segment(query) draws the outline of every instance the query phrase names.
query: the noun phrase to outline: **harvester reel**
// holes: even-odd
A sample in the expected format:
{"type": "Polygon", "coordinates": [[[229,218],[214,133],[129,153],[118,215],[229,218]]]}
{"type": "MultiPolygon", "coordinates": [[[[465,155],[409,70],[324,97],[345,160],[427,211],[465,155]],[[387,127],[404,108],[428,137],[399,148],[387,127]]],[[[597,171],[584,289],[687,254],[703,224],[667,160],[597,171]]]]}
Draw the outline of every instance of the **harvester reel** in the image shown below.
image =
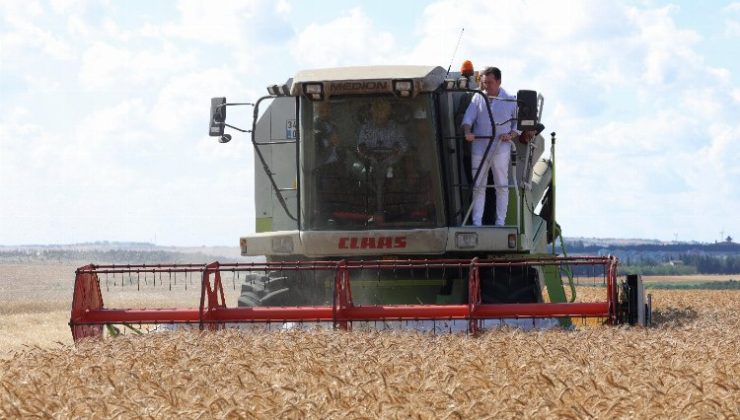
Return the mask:
{"type": "Polygon", "coordinates": [[[172,327],[157,327],[155,331],[166,330],[182,325],[196,325],[202,330],[218,330],[241,323],[325,323],[339,329],[352,329],[352,323],[380,325],[426,322],[461,322],[474,335],[487,320],[583,317],[605,318],[610,325],[625,322],[642,324],[649,315],[649,307],[644,309],[643,288],[638,276],[628,276],[629,287],[621,291],[629,298],[620,302],[617,278],[617,262],[615,257],[542,257],[535,259],[508,260],[450,259],[398,260],[284,261],[241,263],[130,265],[90,265],[77,269],[69,326],[74,340],[103,336],[103,327],[112,325],[120,331],[131,326],[168,324],[172,327]],[[189,307],[165,308],[117,308],[104,306],[101,290],[109,291],[108,276],[127,277],[137,289],[140,278],[147,284],[147,276],[163,287],[171,275],[175,281],[178,275],[187,280],[182,286],[192,285],[200,289],[199,305],[189,307]],[[602,273],[606,295],[603,301],[575,302],[540,302],[533,297],[539,293],[539,274],[546,269],[556,272],[564,265],[590,267],[602,273]],[[237,308],[228,306],[222,277],[223,273],[245,273],[237,308]],[[487,302],[499,283],[501,295],[493,297],[509,302],[487,302]],[[444,275],[458,270],[467,274],[454,278],[444,275]],[[451,293],[439,293],[444,281],[452,281],[444,290],[451,293]],[[418,278],[413,273],[431,271],[431,275],[418,278]],[[431,294],[420,299],[420,289],[431,294]]]}

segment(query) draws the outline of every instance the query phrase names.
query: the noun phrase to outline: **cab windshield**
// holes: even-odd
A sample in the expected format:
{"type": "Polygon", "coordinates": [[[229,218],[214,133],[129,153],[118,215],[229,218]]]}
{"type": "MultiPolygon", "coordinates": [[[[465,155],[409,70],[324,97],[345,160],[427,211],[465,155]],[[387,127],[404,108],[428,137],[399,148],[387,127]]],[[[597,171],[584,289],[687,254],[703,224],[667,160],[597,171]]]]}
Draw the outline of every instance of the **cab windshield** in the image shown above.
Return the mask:
{"type": "Polygon", "coordinates": [[[303,228],[307,230],[346,230],[424,228],[443,226],[444,222],[439,163],[435,138],[434,110],[431,95],[427,94],[411,98],[398,98],[391,96],[366,96],[333,98],[322,101],[301,100],[301,192],[303,228]]]}

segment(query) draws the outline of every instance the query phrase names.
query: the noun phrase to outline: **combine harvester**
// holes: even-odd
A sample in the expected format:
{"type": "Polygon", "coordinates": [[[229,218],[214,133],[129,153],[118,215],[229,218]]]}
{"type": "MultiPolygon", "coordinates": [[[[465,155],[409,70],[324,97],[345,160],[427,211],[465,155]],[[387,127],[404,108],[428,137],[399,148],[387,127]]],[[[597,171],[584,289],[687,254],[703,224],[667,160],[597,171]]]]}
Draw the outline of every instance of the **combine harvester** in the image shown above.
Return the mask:
{"type": "MultiPolygon", "coordinates": [[[[228,103],[224,97],[211,99],[210,134],[224,144],[232,139],[225,127],[251,133],[256,162],[255,199],[257,233],[239,238],[242,256],[266,256],[266,262],[195,265],[88,265],[77,270],[70,324],[74,340],[102,336],[106,325],[189,324],[212,330],[249,323],[294,328],[319,324],[336,328],[410,328],[432,331],[467,331],[474,334],[498,323],[570,327],[574,319],[599,318],[609,324],[644,324],[648,316],[638,275],[618,281],[615,257],[557,257],[556,241],[563,238],[555,218],[555,133],[551,134],[548,157],[540,121],[544,99],[534,91],[517,92],[517,128],[533,137],[529,142],[516,141],[511,160],[508,209],[505,226],[492,226],[494,205],[488,204],[483,227],[470,226],[472,185],[479,174],[471,174],[469,148],[460,131],[460,120],[472,95],[484,95],[471,68],[452,74],[438,66],[371,66],[300,71],[284,84],[267,87],[270,94],[253,103],[228,103]],[[104,306],[101,280],[108,290],[110,277],[141,288],[141,282],[172,286],[173,276],[200,282],[200,305],[189,308],[114,309],[104,306]],[[244,130],[226,123],[226,109],[231,106],[254,106],[252,130],[244,130]],[[589,282],[604,287],[603,301],[577,302],[574,283],[589,282]],[[226,273],[242,288],[237,300],[227,306],[224,287],[226,273]]],[[[495,195],[489,178],[488,196],[495,195]]]]}

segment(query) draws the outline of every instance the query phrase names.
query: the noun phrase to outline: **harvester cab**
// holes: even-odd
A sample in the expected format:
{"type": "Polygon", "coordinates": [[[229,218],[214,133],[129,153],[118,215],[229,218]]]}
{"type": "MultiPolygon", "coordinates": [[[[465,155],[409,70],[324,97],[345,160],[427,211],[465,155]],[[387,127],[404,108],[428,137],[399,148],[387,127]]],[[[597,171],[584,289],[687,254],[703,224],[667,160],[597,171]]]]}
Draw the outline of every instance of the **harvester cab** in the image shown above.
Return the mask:
{"type": "MultiPolygon", "coordinates": [[[[645,317],[643,292],[639,280],[618,284],[615,257],[558,257],[555,244],[561,233],[555,218],[555,132],[546,142],[541,121],[544,98],[532,90],[520,90],[515,98],[517,130],[523,134],[512,148],[507,189],[509,196],[504,225],[493,226],[495,206],[487,203],[482,227],[470,224],[473,187],[484,174],[471,171],[470,144],[465,140],[459,123],[473,95],[483,95],[476,73],[449,73],[439,66],[367,66],[300,71],[284,84],[268,86],[268,94],[253,103],[228,103],[224,97],[212,98],[208,133],[224,144],[232,139],[226,128],[251,134],[255,160],[255,232],[239,238],[242,256],[266,256],[266,262],[197,265],[139,266],[89,266],[78,269],[71,324],[75,338],[102,335],[102,325],[114,323],[184,323],[212,329],[235,323],[322,324],[348,329],[357,324],[382,328],[415,323],[414,329],[477,331],[503,319],[542,325],[570,326],[573,317],[602,319],[609,323],[644,323],[645,317]],[[201,280],[200,307],[188,309],[113,310],[104,308],[99,284],[100,276],[142,274],[197,273],[201,280]],[[232,106],[254,106],[251,131],[227,123],[227,109],[232,106]],[[578,281],[605,287],[605,301],[577,302],[574,286],[578,281]],[[230,272],[241,285],[236,307],[229,307],[224,296],[222,274],[230,272]]],[[[494,146],[495,127],[513,121],[493,121],[490,102],[486,100],[493,132],[487,139],[487,150],[494,146]]],[[[483,178],[488,203],[494,198],[493,180],[483,178]]]]}
{"type": "MultiPolygon", "coordinates": [[[[268,87],[270,94],[256,102],[252,135],[257,160],[255,206],[257,235],[244,237],[241,242],[243,255],[273,255],[317,257],[336,257],[394,255],[494,254],[544,252],[544,246],[554,238],[554,223],[547,224],[555,206],[547,206],[548,214],[535,214],[534,210],[550,187],[552,178],[552,159],[542,159],[545,143],[539,133],[544,128],[539,122],[543,98],[532,91],[520,91],[518,125],[521,130],[536,131],[538,135],[529,143],[517,143],[512,162],[509,191],[512,198],[504,227],[470,227],[470,199],[473,177],[486,174],[471,174],[468,145],[460,134],[459,119],[472,95],[478,94],[475,77],[449,77],[441,67],[391,66],[331,69],[300,72],[286,84],[268,87]],[[378,231],[390,231],[393,241],[378,241],[381,236],[372,234],[378,231]],[[265,100],[271,101],[263,112],[260,108],[265,100]]],[[[224,137],[225,108],[231,105],[222,98],[213,98],[210,131],[212,136],[224,137]]]]}

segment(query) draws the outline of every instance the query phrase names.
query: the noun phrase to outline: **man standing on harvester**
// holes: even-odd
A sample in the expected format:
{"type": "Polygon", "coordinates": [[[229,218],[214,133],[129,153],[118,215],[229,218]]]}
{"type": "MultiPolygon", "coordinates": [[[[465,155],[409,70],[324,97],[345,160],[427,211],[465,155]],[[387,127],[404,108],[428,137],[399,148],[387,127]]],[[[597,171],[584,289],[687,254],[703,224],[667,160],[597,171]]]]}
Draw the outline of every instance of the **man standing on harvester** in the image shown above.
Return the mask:
{"type": "Polygon", "coordinates": [[[495,138],[489,149],[489,140],[493,133],[485,98],[478,94],[474,94],[463,117],[462,126],[467,141],[472,142],[471,155],[472,176],[476,178],[473,193],[472,223],[476,226],[481,226],[485,206],[486,186],[489,171],[493,172],[496,200],[496,213],[495,226],[504,225],[508,203],[508,175],[512,142],[520,133],[515,129],[517,122],[516,116],[517,108],[514,96],[509,95],[501,86],[501,71],[495,67],[488,67],[482,72],[481,85],[488,98],[493,119],[496,125],[495,138]]]}

